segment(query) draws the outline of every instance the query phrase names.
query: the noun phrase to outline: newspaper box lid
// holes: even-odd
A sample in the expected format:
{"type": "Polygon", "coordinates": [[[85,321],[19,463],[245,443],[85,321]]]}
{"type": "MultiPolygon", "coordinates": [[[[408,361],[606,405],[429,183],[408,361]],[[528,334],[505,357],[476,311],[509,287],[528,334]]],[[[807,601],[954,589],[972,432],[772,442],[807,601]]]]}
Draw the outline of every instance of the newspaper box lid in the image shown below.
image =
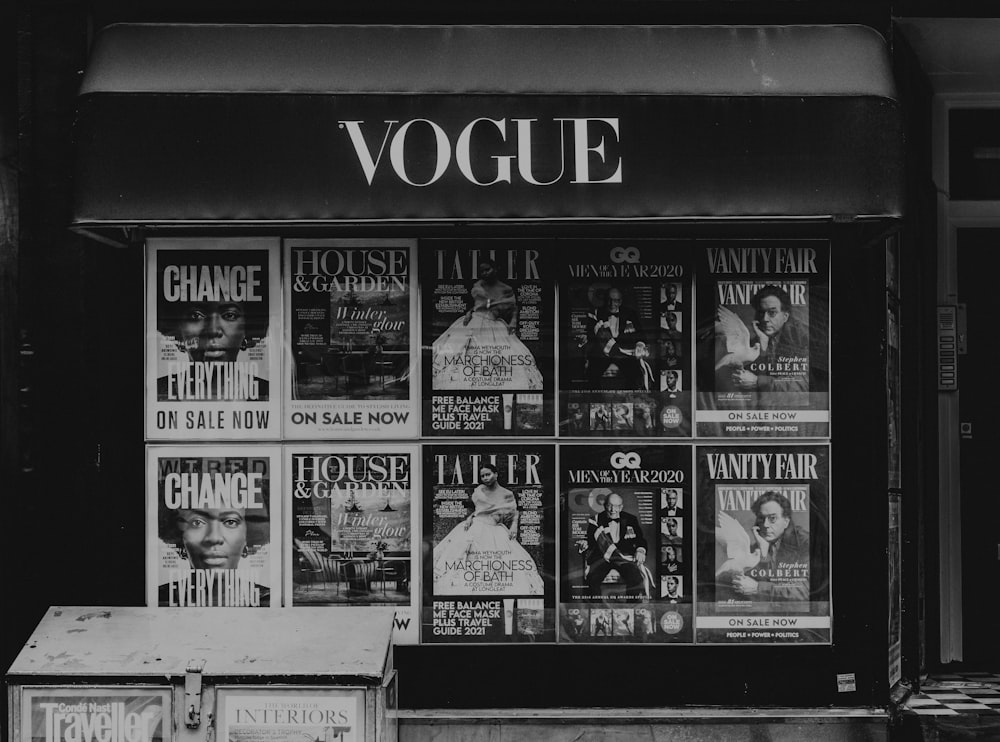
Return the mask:
{"type": "Polygon", "coordinates": [[[82,679],[123,678],[162,680],[184,675],[191,662],[204,662],[202,673],[207,678],[306,679],[320,683],[377,685],[392,669],[391,640],[394,609],[358,607],[347,610],[316,607],[272,609],[211,608],[53,607],[47,612],[8,671],[8,680],[28,682],[40,676],[70,676],[82,679]]]}

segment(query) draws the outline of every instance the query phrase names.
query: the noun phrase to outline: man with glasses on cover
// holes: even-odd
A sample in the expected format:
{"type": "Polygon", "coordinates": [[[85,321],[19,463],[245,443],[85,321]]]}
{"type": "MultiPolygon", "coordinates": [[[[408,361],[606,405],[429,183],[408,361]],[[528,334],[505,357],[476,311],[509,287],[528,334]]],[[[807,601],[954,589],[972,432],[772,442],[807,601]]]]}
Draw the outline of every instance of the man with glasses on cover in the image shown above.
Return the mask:
{"type": "Polygon", "coordinates": [[[809,392],[809,348],[808,335],[792,318],[792,304],[788,292],[776,285],[768,284],[759,289],[750,301],[757,315],[751,327],[756,338],[751,345],[758,345],[760,349],[759,358],[748,364],[749,368],[739,367],[732,373],[732,382],[737,389],[754,390],[762,392],[809,392]]]}
{"type": "Polygon", "coordinates": [[[784,494],[771,490],[761,495],[751,506],[756,521],[751,530],[751,556],[756,552],[760,557],[759,563],[732,577],[732,587],[737,595],[761,601],[809,601],[809,534],[805,529],[792,522],[792,503],[784,494]]]}

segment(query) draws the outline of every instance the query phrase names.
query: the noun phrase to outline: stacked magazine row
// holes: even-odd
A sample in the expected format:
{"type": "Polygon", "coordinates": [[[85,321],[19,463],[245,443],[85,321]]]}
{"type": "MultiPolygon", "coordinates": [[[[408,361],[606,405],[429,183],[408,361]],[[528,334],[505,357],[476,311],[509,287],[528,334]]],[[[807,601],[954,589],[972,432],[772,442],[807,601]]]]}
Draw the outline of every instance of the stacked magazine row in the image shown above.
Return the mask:
{"type": "Polygon", "coordinates": [[[239,444],[153,445],[147,446],[147,600],[153,606],[266,608],[325,604],[336,609],[374,605],[395,606],[398,642],[653,642],[826,643],[831,641],[829,444],[749,443],[706,445],[678,442],[650,446],[634,441],[621,443],[365,444],[239,444]]]}
{"type": "Polygon", "coordinates": [[[608,239],[282,240],[275,238],[150,239],[146,251],[146,440],[298,440],[442,437],[727,437],[829,438],[829,242],[821,240],[619,240],[608,239]]]}

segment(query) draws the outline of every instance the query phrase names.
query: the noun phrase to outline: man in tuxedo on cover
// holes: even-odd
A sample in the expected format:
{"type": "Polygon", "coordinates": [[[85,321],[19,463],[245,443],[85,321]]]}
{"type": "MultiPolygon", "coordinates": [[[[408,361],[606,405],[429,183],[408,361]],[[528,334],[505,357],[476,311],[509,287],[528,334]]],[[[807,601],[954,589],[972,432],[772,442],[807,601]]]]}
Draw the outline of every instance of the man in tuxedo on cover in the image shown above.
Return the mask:
{"type": "Polygon", "coordinates": [[[636,357],[636,345],[641,342],[646,356],[650,355],[645,345],[643,331],[638,312],[633,308],[625,305],[623,292],[618,288],[612,287],[607,292],[606,305],[587,315],[587,342],[584,347],[586,358],[588,376],[597,388],[614,389],[641,388],[634,385],[643,378],[639,361],[636,357]],[[617,369],[617,373],[608,373],[611,368],[617,369]]]}
{"type": "Polygon", "coordinates": [[[612,569],[617,570],[626,586],[626,595],[642,596],[648,571],[644,566],[647,544],[637,517],[623,510],[623,498],[619,495],[610,491],[605,500],[604,511],[588,519],[587,541],[588,547],[586,554],[587,563],[586,580],[591,595],[600,595],[602,581],[612,569]]]}
{"type": "Polygon", "coordinates": [[[683,509],[679,503],[679,492],[677,488],[668,488],[663,491],[662,496],[663,500],[662,504],[663,506],[661,515],[676,518],[684,516],[683,509]]]}
{"type": "Polygon", "coordinates": [[[678,285],[675,283],[669,283],[664,286],[662,290],[662,300],[660,304],[660,309],[661,313],[666,312],[679,312],[683,311],[683,304],[678,298],[678,285]]]}

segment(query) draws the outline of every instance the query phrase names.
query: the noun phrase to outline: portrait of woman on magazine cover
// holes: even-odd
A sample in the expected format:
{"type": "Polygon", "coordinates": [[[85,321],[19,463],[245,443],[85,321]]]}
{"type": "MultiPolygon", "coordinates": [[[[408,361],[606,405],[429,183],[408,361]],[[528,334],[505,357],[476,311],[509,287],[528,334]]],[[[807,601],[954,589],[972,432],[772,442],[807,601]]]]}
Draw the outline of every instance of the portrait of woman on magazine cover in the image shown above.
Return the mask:
{"type": "MultiPolygon", "coordinates": [[[[171,340],[191,364],[233,364],[231,373],[204,374],[211,378],[230,379],[232,383],[207,383],[193,386],[205,395],[193,398],[213,400],[242,399],[266,402],[269,398],[269,381],[250,372],[255,366],[241,364],[250,360],[246,352],[266,338],[269,324],[269,307],[265,265],[265,279],[257,290],[258,297],[254,300],[229,300],[224,292],[216,289],[212,298],[201,296],[169,301],[164,288],[164,271],[179,268],[175,265],[158,266],[159,286],[157,293],[156,326],[160,335],[171,340]]],[[[191,393],[183,388],[190,383],[191,371],[182,372],[157,378],[157,400],[162,401],[177,399],[192,399],[191,393]]],[[[204,272],[215,266],[180,266],[185,268],[200,267],[204,272]]],[[[260,367],[266,370],[266,363],[259,363],[260,367]]]]}
{"type": "Polygon", "coordinates": [[[438,390],[504,389],[515,390],[543,390],[543,378],[532,353],[518,337],[518,306],[513,288],[500,280],[495,262],[487,259],[479,263],[479,278],[470,289],[472,307],[434,341],[432,353],[433,389],[438,390]],[[480,353],[496,359],[488,364],[495,372],[492,377],[482,377],[479,371],[486,366],[479,358],[480,353]]]}
{"type": "MultiPolygon", "coordinates": [[[[255,571],[240,569],[240,562],[269,543],[270,520],[266,506],[259,512],[242,508],[207,508],[175,509],[161,508],[159,516],[159,531],[162,542],[174,548],[187,568],[179,569],[175,578],[159,585],[158,593],[160,606],[188,604],[187,596],[199,597],[209,606],[270,606],[270,588],[250,580],[255,571]],[[215,573],[199,575],[199,571],[215,573]]],[[[159,569],[161,577],[169,570],[159,569]]]]}
{"type": "Polygon", "coordinates": [[[479,471],[480,483],[472,494],[473,514],[454,527],[444,539],[434,547],[433,562],[433,582],[435,595],[467,595],[478,582],[474,578],[475,572],[491,568],[475,566],[477,562],[500,566],[493,569],[494,573],[504,572],[508,578],[496,582],[491,591],[495,594],[516,595],[542,595],[544,591],[543,581],[532,557],[518,541],[518,505],[515,493],[499,484],[497,467],[489,463],[483,463],[479,471]]]}

